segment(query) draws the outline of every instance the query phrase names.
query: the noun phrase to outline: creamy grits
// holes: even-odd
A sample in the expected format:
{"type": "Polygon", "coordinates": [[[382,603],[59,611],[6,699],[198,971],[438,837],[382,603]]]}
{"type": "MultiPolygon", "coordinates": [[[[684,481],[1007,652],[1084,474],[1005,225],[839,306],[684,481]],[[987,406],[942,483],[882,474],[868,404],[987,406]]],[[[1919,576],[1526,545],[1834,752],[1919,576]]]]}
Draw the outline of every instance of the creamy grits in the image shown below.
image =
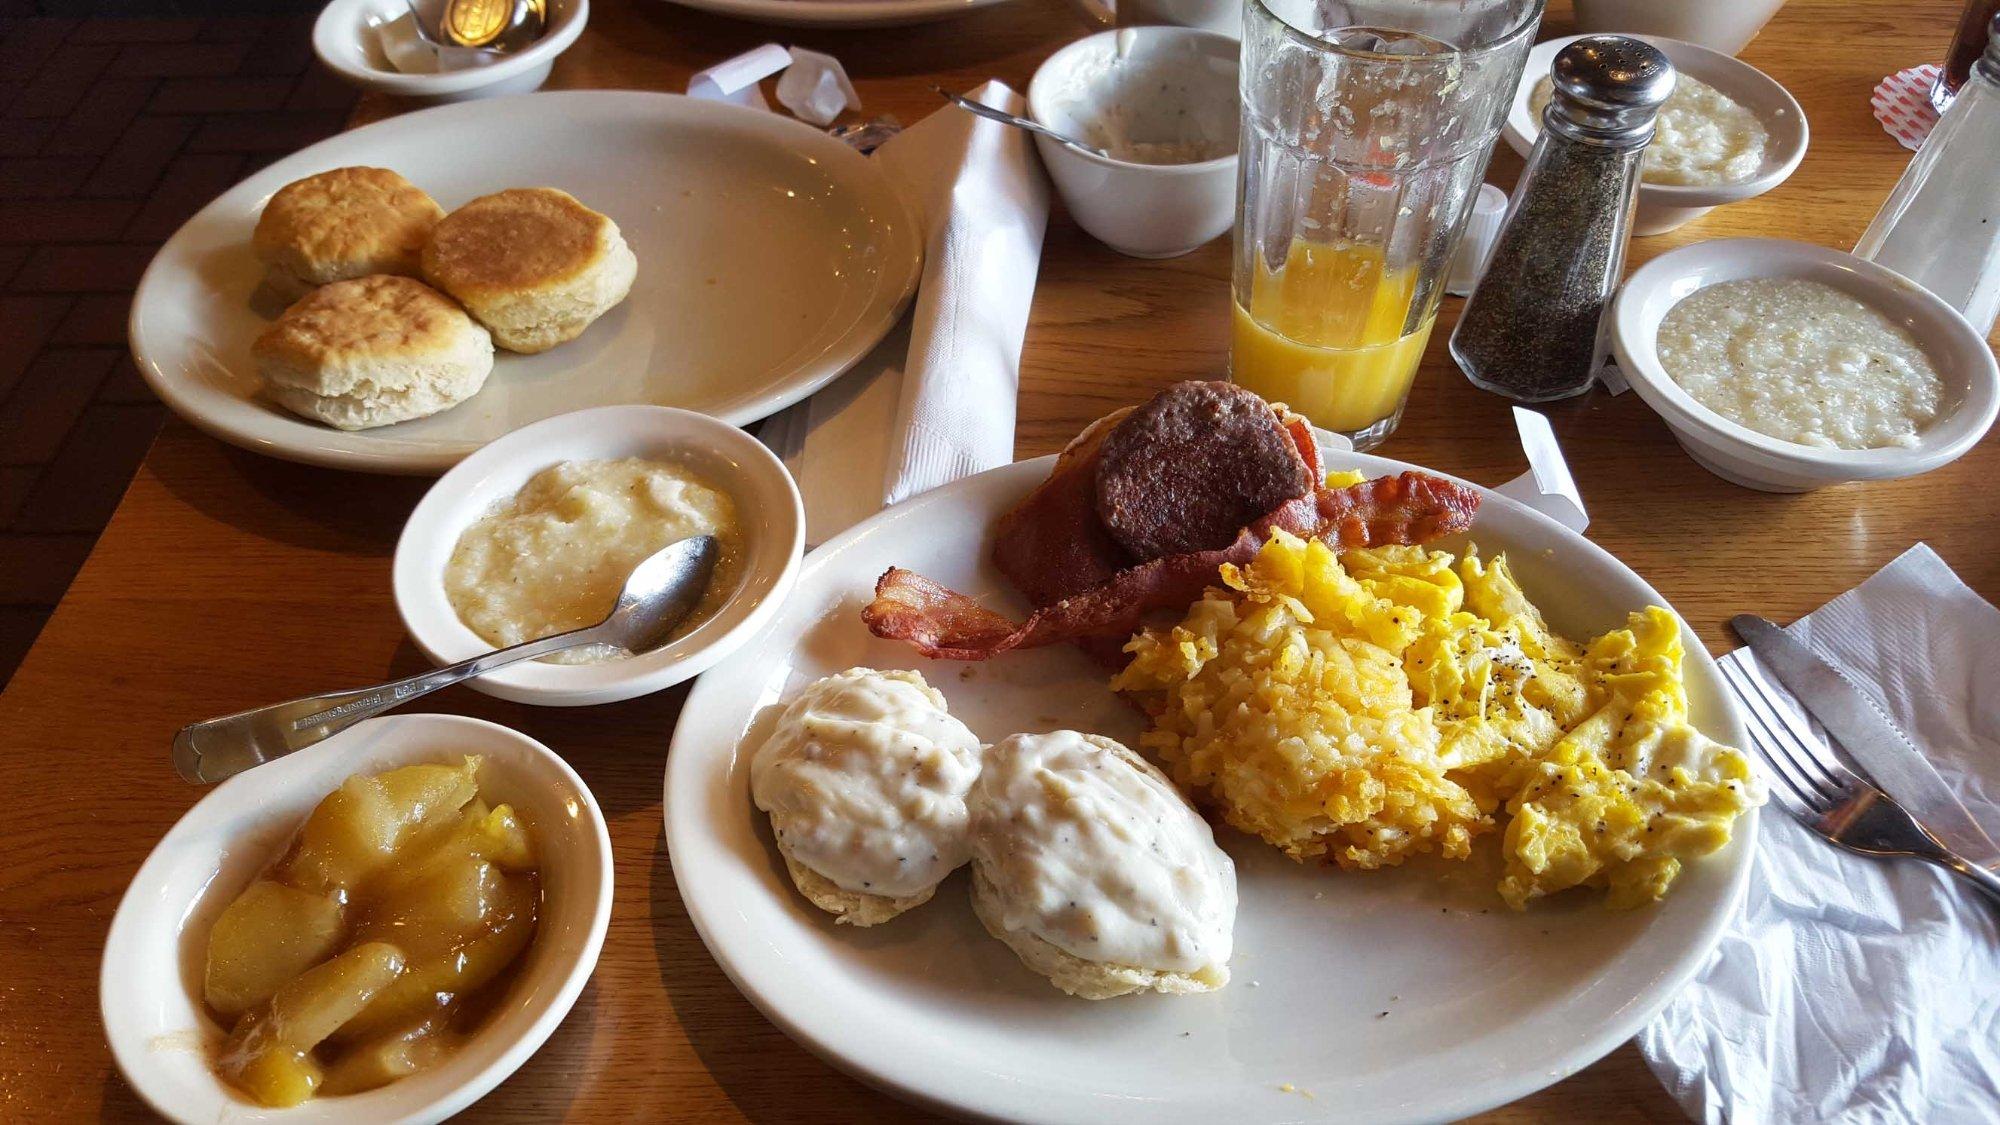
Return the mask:
{"type": "Polygon", "coordinates": [[[1919,432],[1939,415],[1942,386],[1932,363],[1910,334],[1862,301],[1831,286],[1809,280],[1780,278],[1726,282],[1708,286],[1679,301],[1662,320],[1657,341],[1659,360],[1668,374],[1698,402],[1733,422],[1781,440],[1822,448],[1859,449],[1915,445],[1919,432]]]}
{"type": "MultiPolygon", "coordinates": [[[[684,635],[716,612],[734,588],[740,561],[740,534],[733,499],[679,465],[636,459],[561,462],[535,475],[516,495],[470,526],[459,539],[444,574],[447,598],[463,622],[491,645],[503,647],[595,624],[609,613],[634,566],[678,539],[713,533],[722,547],[706,593],[675,635],[684,635]]],[[[591,663],[630,655],[600,644],[545,657],[555,663],[591,663]]]]}
{"type": "MultiPolygon", "coordinates": [[[[1754,178],[1762,164],[1768,141],[1768,131],[1754,113],[1715,88],[1683,74],[1678,77],[1674,91],[1658,113],[1655,137],[1645,150],[1642,181],[1659,185],[1704,186],[1739,183],[1754,178]]],[[[1544,77],[1531,93],[1530,106],[1538,127],[1543,113],[1552,96],[1552,81],[1544,77]]]]}

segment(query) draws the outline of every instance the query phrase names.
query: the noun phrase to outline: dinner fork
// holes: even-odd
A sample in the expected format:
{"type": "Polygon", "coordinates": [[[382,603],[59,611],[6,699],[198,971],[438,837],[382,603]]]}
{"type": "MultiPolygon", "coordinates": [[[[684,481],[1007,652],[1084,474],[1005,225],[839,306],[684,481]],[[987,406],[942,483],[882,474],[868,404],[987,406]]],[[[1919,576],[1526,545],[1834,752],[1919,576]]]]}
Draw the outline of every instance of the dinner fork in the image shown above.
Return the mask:
{"type": "Polygon", "coordinates": [[[2000,903],[2000,877],[1960,856],[1934,836],[1895,800],[1841,763],[1823,741],[1773,695],[1770,688],[1735,659],[1717,662],[1745,708],[1752,744],[1769,765],[1776,782],[1769,790],[1791,817],[1838,846],[1855,853],[1873,856],[1905,856],[1920,859],[1956,873],[2000,903]]]}

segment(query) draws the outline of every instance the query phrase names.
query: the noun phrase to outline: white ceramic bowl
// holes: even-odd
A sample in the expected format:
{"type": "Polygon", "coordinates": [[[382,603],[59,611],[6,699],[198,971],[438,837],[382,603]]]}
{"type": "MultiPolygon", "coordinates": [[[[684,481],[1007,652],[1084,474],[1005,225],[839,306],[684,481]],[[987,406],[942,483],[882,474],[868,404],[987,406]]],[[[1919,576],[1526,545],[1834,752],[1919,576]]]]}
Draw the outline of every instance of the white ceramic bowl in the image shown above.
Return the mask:
{"type": "Polygon", "coordinates": [[[1763,491],[1797,492],[1849,481],[1892,479],[1927,472],[1960,457],[1984,436],[2000,411],[2000,370],[1984,340],[1955,310],[1930,293],[1885,267],[1819,246],[1776,239],[1726,239],[1689,245],[1656,258],[1632,274],[1615,300],[1610,313],[1612,344],[1620,369],[1640,396],[1665,419],[1679,442],[1694,460],[1727,480],[1763,491]],[[1720,282],[1769,277],[1795,277],[1821,282],[1855,296],[1908,330],[1928,354],[1944,386],[1945,413],[1920,435],[1917,446],[1854,450],[1819,449],[1775,439],[1730,421],[1694,401],[1662,368],[1656,346],[1659,323],[1673,306],[1700,288],[1720,282]]]}
{"type": "Polygon", "coordinates": [[[1783,5],[1784,0],[1574,0],[1576,28],[1584,33],[1650,34],[1688,41],[1730,55],[1739,53],[1783,5]]]}
{"type": "Polygon", "coordinates": [[[112,1055],[131,1086],[160,1114],[180,1122],[276,1122],[303,1125],[349,1121],[434,1123],[464,1109],[518,1068],[562,1022],[595,967],[608,922],[613,892],[612,856],[602,813],[587,787],[560,757],[526,735],[481,720],[438,714],[407,714],[370,720],[312,747],[231,779],[204,796],[160,841],[128,887],[110,927],[100,974],[100,1006],[112,1055]],[[481,792],[513,805],[532,831],[542,864],[542,904],[536,935],[500,1004],[458,1054],[434,1069],[364,1094],[317,1099],[289,1109],[262,1109],[227,1088],[210,1066],[207,1046],[222,1034],[200,1000],[207,931],[218,914],[288,843],[313,807],[349,777],[417,763],[451,761],[466,753],[482,754],[481,792]]]}
{"type": "Polygon", "coordinates": [[[1119,252],[1138,257],[1161,258],[1185,254],[1228,231],[1234,222],[1237,168],[1239,43],[1229,36],[1197,28],[1148,26],[1105,31],[1058,49],[1036,72],[1027,91],[1029,114],[1037,122],[1088,143],[1098,125],[1112,120],[1130,140],[1145,143],[1207,143],[1229,154],[1185,164],[1151,164],[1088,154],[1037,135],[1036,144],[1068,211],[1085,231],[1119,252]]]}
{"type": "Polygon", "coordinates": [[[440,665],[465,660],[494,648],[461,621],[447,599],[442,575],[464,528],[519,491],[535,473],[566,460],[640,457],[681,462],[733,498],[744,543],[738,588],[710,619],[661,648],[626,659],[571,665],[526,660],[467,682],[496,697],[529,704],[570,706],[613,702],[655,692],[690,678],[722,659],[759,630],[776,611],[795,581],[805,537],[801,499],[787,469],[761,444],[741,430],[705,415],[656,405],[599,407],[547,419],[492,442],[441,477],[412,512],[398,541],[393,568],[394,597],[402,620],[418,647],[440,665]]]}
{"type": "MultiPolygon", "coordinates": [[[[1640,183],[1632,233],[1649,236],[1675,229],[1719,206],[1760,196],[1785,181],[1803,158],[1809,142],[1808,124],[1800,106],[1785,88],[1761,71],[1728,55],[1690,42],[1646,35],[1633,35],[1659,48],[1680,72],[1708,84],[1753,112],[1769,134],[1763,163],[1754,177],[1739,183],[1701,186],[1640,183]]],[[[1530,152],[1541,131],[1541,118],[1529,110],[1534,87],[1550,73],[1555,54],[1580,36],[1570,36],[1539,43],[1531,51],[1502,132],[1510,146],[1525,158],[1530,152]]]]}
{"type": "Polygon", "coordinates": [[[407,73],[397,70],[384,54],[370,20],[394,19],[408,10],[403,0],[330,0],[317,19],[312,32],[313,50],[322,64],[360,88],[428,102],[444,102],[536,91],[548,78],[554,59],[573,44],[587,23],[590,0],[548,0],[548,14],[544,34],[531,45],[488,66],[431,74],[407,73]]]}

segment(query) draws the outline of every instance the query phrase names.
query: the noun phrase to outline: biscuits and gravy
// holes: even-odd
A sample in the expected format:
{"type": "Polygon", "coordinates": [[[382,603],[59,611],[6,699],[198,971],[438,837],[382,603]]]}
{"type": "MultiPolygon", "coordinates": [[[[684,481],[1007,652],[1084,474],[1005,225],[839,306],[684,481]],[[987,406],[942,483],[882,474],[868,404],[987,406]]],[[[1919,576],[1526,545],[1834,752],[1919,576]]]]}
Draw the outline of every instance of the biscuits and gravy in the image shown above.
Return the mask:
{"type": "Polygon", "coordinates": [[[1210,827],[1156,767],[1111,738],[1068,730],[1011,736],[989,747],[972,797],[973,909],[987,931],[1012,949],[1024,964],[1066,993],[1091,1000],[1149,991],[1176,995],[1212,991],[1228,983],[1237,897],[1234,862],[1215,842],[1210,827]]]}
{"type": "Polygon", "coordinates": [[[946,701],[918,672],[854,668],[814,682],[787,705],[769,737],[754,751],[751,768],[753,802],[770,817],[777,847],[796,886],[809,901],[844,924],[866,927],[880,924],[931,899],[939,883],[970,858],[966,796],[980,772],[980,740],[948,711],[946,701]]]}

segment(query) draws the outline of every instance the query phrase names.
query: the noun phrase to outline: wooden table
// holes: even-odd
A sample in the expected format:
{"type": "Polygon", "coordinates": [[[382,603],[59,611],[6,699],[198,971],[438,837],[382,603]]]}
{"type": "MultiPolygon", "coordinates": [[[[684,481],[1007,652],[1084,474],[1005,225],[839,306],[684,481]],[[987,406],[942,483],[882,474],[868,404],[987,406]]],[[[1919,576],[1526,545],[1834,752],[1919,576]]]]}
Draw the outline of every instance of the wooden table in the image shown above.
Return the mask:
{"type": "MultiPolygon", "coordinates": [[[[0,812],[0,1118],[134,1117],[144,1108],[111,1066],[98,1022],[96,984],[101,943],[122,890],[153,844],[201,794],[175,778],[165,754],[172,730],[193,719],[326,688],[409,674],[421,665],[390,604],[389,568],[395,535],[426,482],[307,469],[236,451],[173,422],[160,437],[99,545],[0,703],[11,795],[0,812]]],[[[425,703],[509,724],[557,748],[581,771],[609,815],[617,863],[617,903],[595,980],[549,1043],[473,1114],[517,1118],[840,1120],[921,1116],[848,1078],[790,1042],[739,996],[700,945],[677,894],[661,832],[660,788],[666,743],[684,692],[594,709],[538,711],[458,689],[425,703]]],[[[1955,465],[1919,479],[1784,497],[1729,486],[1691,463],[1637,397],[1596,394],[1548,408],[1595,520],[1589,535],[1659,587],[1718,652],[1733,646],[1721,622],[1746,608],[1788,621],[1853,585],[1917,540],[1927,540],[1988,599],[2000,591],[2000,449],[1991,439],[1955,465]]],[[[1018,454],[1049,453],[1088,421],[1174,380],[1223,372],[1226,349],[1227,240],[1175,261],[1128,260],[1087,239],[1059,212],[1051,221],[1024,356],[1018,454]]],[[[1635,262],[1692,240],[1760,233],[1850,247],[1907,159],[1870,117],[1868,93],[1885,73],[1941,57],[1959,6],[1952,0],[1793,0],[1742,57],[1780,79],[1803,103],[1814,131],[1811,150],[1790,182],[1758,200],[1723,209],[1678,232],[1634,243],[1635,262]]],[[[828,49],[848,65],[869,110],[911,122],[934,108],[931,81],[962,89],[994,75],[1022,89],[1038,60],[1081,31],[1060,0],[1023,0],[952,22],[898,30],[813,32],[735,24],[648,0],[599,0],[588,32],[558,64],[551,86],[681,89],[690,71],[766,40],[828,49]]],[[[1504,402],[1475,391],[1449,363],[1441,323],[1391,455],[1494,485],[1524,469],[1504,402]]],[[[1629,1045],[1549,1089],[1490,1115],[1490,1120],[1674,1120],[1679,1113],[1629,1045]]],[[[1519,165],[1502,145],[1495,177],[1510,181],[1519,165]]],[[[1546,35],[1569,31],[1566,9],[1545,20],[1546,35]]],[[[403,108],[368,101],[364,118],[403,108]]]]}

